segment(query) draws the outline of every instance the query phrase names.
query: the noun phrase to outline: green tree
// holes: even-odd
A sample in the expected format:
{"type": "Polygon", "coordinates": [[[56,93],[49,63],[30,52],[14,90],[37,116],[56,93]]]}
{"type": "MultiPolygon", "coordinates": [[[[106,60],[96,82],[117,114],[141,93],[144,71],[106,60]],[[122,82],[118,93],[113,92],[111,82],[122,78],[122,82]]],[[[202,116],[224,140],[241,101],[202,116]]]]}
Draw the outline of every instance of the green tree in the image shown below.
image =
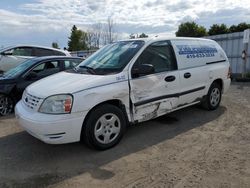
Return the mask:
{"type": "Polygon", "coordinates": [[[79,50],[86,50],[90,49],[91,45],[89,48],[88,46],[89,42],[92,42],[88,40],[92,40],[88,38],[88,33],[84,31],[82,31],[80,30],[81,33],[80,44],[81,49],[79,50]]]}
{"type": "Polygon", "coordinates": [[[185,22],[180,24],[176,33],[176,36],[191,37],[202,37],[207,35],[207,32],[205,27],[201,26],[200,26],[194,22],[185,22]]]}
{"type": "Polygon", "coordinates": [[[137,37],[140,38],[147,38],[149,36],[144,33],[141,34],[137,37]]]}
{"type": "Polygon", "coordinates": [[[210,28],[208,32],[209,35],[214,35],[225,34],[229,32],[229,31],[228,27],[224,24],[218,25],[220,24],[213,24],[210,28]]]}
{"type": "Polygon", "coordinates": [[[76,29],[78,28],[74,25],[71,30],[71,34],[69,38],[68,45],[68,50],[71,51],[86,50],[87,48],[87,33],[78,29],[76,29]]]}
{"type": "Polygon", "coordinates": [[[59,46],[57,42],[52,42],[52,47],[58,49],[59,49],[59,46]]]}
{"type": "Polygon", "coordinates": [[[229,29],[230,32],[241,32],[245,30],[245,29],[249,29],[250,28],[250,24],[248,24],[244,22],[241,23],[237,24],[239,25],[232,25],[229,29]]]}
{"type": "Polygon", "coordinates": [[[237,25],[232,25],[231,27],[230,25],[229,31],[230,33],[237,32],[238,32],[238,30],[237,25]]]}

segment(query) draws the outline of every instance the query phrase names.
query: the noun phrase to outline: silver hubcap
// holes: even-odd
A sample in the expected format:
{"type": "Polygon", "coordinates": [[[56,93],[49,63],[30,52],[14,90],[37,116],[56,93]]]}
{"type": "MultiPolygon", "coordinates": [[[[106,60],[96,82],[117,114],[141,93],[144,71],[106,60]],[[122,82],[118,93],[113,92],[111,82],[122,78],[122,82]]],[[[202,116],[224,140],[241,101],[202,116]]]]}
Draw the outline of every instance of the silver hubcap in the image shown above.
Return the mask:
{"type": "Polygon", "coordinates": [[[210,103],[214,108],[217,104],[218,106],[218,104],[220,100],[220,90],[218,88],[214,88],[211,93],[210,98],[210,103]]]}
{"type": "Polygon", "coordinates": [[[98,141],[99,142],[103,144],[108,144],[115,140],[119,134],[121,129],[121,124],[120,120],[115,114],[111,113],[107,113],[107,114],[102,115],[96,122],[94,131],[95,137],[98,141]]]}
{"type": "Polygon", "coordinates": [[[10,114],[12,112],[13,104],[10,98],[6,96],[2,96],[4,95],[0,96],[0,115],[2,115],[2,116],[10,114]]]}

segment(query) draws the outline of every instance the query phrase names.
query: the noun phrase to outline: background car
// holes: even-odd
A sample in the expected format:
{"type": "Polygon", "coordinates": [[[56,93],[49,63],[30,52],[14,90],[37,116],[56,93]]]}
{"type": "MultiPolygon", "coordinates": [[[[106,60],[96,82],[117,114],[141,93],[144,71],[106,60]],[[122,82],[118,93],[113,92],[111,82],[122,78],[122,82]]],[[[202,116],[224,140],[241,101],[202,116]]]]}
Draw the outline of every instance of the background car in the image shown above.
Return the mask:
{"type": "Polygon", "coordinates": [[[67,51],[57,49],[53,48],[39,46],[25,45],[15,45],[17,46],[13,46],[5,48],[0,50],[0,73],[2,73],[16,66],[22,62],[23,62],[29,58],[35,57],[48,56],[71,56],[69,52],[67,51]]]}
{"type": "Polygon", "coordinates": [[[78,65],[82,60],[81,58],[67,57],[62,57],[58,56],[54,57],[50,56],[40,57],[29,59],[17,66],[4,73],[0,78],[0,115],[6,115],[12,112],[16,103],[20,100],[23,92],[27,86],[36,81],[45,77],[59,72],[64,70],[71,69],[78,65]]]}

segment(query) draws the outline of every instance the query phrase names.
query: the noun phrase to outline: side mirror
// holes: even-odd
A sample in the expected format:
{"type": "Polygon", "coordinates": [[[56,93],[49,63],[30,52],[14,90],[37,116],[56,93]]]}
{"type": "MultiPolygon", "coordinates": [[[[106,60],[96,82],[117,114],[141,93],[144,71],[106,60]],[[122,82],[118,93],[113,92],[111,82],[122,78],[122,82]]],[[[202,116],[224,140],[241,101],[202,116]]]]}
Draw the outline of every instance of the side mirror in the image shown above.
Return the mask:
{"type": "Polygon", "coordinates": [[[132,78],[136,78],[137,77],[146,75],[151,74],[155,72],[154,66],[150,64],[142,64],[137,67],[132,69],[131,74],[132,72],[132,78]]]}
{"type": "Polygon", "coordinates": [[[38,76],[36,72],[30,72],[26,77],[27,80],[32,80],[37,78],[38,76]]]}

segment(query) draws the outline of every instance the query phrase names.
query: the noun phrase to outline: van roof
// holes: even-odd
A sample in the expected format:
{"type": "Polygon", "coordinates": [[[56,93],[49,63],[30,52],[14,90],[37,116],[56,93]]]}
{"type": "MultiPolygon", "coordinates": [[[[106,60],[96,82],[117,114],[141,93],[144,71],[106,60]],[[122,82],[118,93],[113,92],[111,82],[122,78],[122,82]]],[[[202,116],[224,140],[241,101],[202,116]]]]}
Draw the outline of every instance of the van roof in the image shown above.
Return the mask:
{"type": "Polygon", "coordinates": [[[161,37],[155,36],[157,37],[140,38],[133,39],[121,40],[122,41],[128,41],[132,40],[130,41],[138,40],[148,42],[160,41],[165,40],[193,40],[208,41],[212,41],[214,40],[203,38],[187,37],[161,37]]]}

